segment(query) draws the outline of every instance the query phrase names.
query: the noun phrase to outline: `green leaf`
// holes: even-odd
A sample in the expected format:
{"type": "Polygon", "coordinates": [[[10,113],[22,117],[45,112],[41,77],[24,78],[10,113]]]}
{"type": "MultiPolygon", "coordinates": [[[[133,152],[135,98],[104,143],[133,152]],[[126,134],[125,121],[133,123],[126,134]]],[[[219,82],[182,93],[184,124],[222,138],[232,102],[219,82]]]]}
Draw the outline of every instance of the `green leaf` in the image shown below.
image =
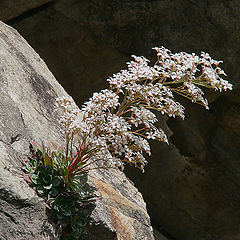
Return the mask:
{"type": "Polygon", "coordinates": [[[39,165],[36,170],[36,172],[40,172],[38,173],[42,172],[41,173],[45,172],[45,167],[43,165],[39,165]]]}
{"type": "Polygon", "coordinates": [[[54,171],[53,168],[48,166],[48,167],[45,168],[45,173],[49,175],[52,175],[54,171]]]}
{"type": "Polygon", "coordinates": [[[69,210],[66,210],[62,211],[62,213],[63,215],[68,217],[71,216],[72,212],[69,210]]]}
{"type": "Polygon", "coordinates": [[[53,162],[54,166],[58,167],[56,168],[60,170],[62,167],[64,160],[64,155],[62,153],[58,153],[58,154],[55,152],[53,152],[53,162]]]}
{"type": "Polygon", "coordinates": [[[47,176],[43,176],[42,180],[44,184],[48,184],[52,182],[52,175],[45,175],[47,176]]]}
{"type": "Polygon", "coordinates": [[[46,190],[41,186],[37,186],[36,190],[39,195],[42,195],[46,194],[46,190]]]}
{"type": "Polygon", "coordinates": [[[48,185],[42,187],[47,190],[48,190],[52,188],[52,184],[48,185]]]}
{"type": "Polygon", "coordinates": [[[78,209],[75,204],[70,208],[70,209],[72,213],[74,213],[78,212],[78,209]]]}
{"type": "Polygon", "coordinates": [[[49,195],[52,197],[56,197],[58,194],[59,193],[57,188],[51,188],[50,192],[49,190],[49,195]]]}
{"type": "Polygon", "coordinates": [[[54,186],[59,186],[61,184],[61,180],[62,181],[60,176],[54,176],[52,182],[53,186],[56,187],[54,186]]]}
{"type": "Polygon", "coordinates": [[[76,239],[78,240],[81,236],[82,237],[83,232],[83,228],[77,228],[72,232],[71,236],[72,238],[71,239],[75,238],[76,239]]]}
{"type": "Polygon", "coordinates": [[[82,191],[82,189],[86,183],[85,182],[81,182],[80,178],[74,177],[76,178],[72,179],[72,185],[71,183],[70,188],[73,192],[74,191],[79,192],[77,191],[82,191]]]}
{"type": "Polygon", "coordinates": [[[59,171],[53,168],[52,171],[52,175],[55,176],[59,176],[59,171]]]}
{"type": "Polygon", "coordinates": [[[88,202],[86,203],[95,202],[96,198],[96,196],[94,195],[88,195],[84,196],[80,197],[82,196],[78,196],[81,198],[77,200],[77,203],[80,204],[84,203],[88,202]]]}
{"type": "Polygon", "coordinates": [[[57,214],[57,218],[60,220],[62,220],[64,217],[62,214],[58,213],[57,214]]]}
{"type": "Polygon", "coordinates": [[[87,174],[81,174],[79,177],[81,183],[84,184],[87,182],[88,178],[87,174]]]}
{"type": "Polygon", "coordinates": [[[30,162],[27,163],[24,169],[27,173],[29,173],[34,172],[39,164],[39,161],[38,160],[34,158],[35,159],[31,159],[30,162]]]}
{"type": "Polygon", "coordinates": [[[59,205],[60,205],[64,208],[67,208],[65,207],[70,205],[69,204],[68,200],[71,201],[71,199],[68,199],[64,197],[63,196],[60,200],[59,205]]]}
{"type": "Polygon", "coordinates": [[[79,189],[77,192],[81,198],[83,198],[87,196],[89,194],[87,193],[82,189],[79,189]]]}
{"type": "Polygon", "coordinates": [[[37,149],[36,156],[39,158],[41,158],[43,155],[42,151],[39,149],[37,149]]]}
{"type": "Polygon", "coordinates": [[[51,205],[53,205],[53,209],[57,211],[58,213],[59,211],[59,207],[56,203],[56,201],[51,205]]]}
{"type": "Polygon", "coordinates": [[[38,175],[36,174],[30,174],[29,176],[32,182],[36,185],[38,184],[38,175]]]}
{"type": "Polygon", "coordinates": [[[79,228],[82,228],[86,226],[87,224],[86,220],[83,218],[78,218],[78,220],[76,224],[79,228]]]}
{"type": "Polygon", "coordinates": [[[85,184],[83,187],[83,189],[86,193],[90,194],[88,193],[92,192],[92,188],[89,184],[85,184]]]}
{"type": "Polygon", "coordinates": [[[77,192],[82,188],[76,184],[72,184],[71,186],[70,184],[70,190],[77,192]]]}

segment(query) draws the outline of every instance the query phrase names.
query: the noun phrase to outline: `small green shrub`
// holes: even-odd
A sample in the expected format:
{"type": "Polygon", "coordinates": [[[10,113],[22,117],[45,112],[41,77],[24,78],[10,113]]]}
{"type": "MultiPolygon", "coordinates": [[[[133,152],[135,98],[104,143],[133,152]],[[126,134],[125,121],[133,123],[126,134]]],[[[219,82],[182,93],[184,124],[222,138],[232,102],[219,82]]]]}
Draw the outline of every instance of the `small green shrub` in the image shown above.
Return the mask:
{"type": "MultiPolygon", "coordinates": [[[[84,239],[86,235],[85,227],[87,226],[90,220],[90,213],[88,205],[93,205],[96,197],[94,194],[95,189],[88,184],[88,178],[86,170],[73,175],[71,170],[65,165],[63,163],[64,156],[62,150],[58,149],[56,151],[52,151],[44,146],[40,147],[33,141],[30,146],[31,154],[30,160],[24,169],[27,173],[25,177],[28,182],[36,191],[39,195],[45,199],[48,207],[48,214],[50,219],[58,228],[58,234],[61,240],[76,239],[84,239]]],[[[68,158],[69,161],[73,162],[75,160],[68,158]]]]}

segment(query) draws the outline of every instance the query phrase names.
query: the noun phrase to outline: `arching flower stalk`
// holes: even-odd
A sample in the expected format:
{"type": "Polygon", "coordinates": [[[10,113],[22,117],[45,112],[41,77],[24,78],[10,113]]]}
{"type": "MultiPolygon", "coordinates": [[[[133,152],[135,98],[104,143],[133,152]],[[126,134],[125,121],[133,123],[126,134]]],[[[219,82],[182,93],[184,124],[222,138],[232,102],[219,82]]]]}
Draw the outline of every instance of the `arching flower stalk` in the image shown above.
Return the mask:
{"type": "Polygon", "coordinates": [[[149,60],[143,57],[132,56],[134,60],[127,63],[128,68],[119,72],[108,79],[109,85],[109,89],[105,89],[98,93],[94,93],[92,97],[82,106],[81,110],[71,108],[76,105],[71,98],[62,98],[58,99],[59,104],[64,108],[64,115],[61,121],[65,128],[67,144],[66,151],[66,159],[68,159],[68,153],[72,154],[73,135],[80,133],[89,149],[95,149],[94,154],[101,155],[98,162],[98,167],[110,167],[123,169],[125,161],[143,170],[146,163],[145,154],[151,155],[150,146],[148,140],[151,139],[168,143],[167,137],[163,130],[156,127],[157,118],[153,111],[157,111],[170,117],[178,116],[184,120],[184,107],[174,99],[173,93],[178,94],[195,102],[203,106],[208,110],[208,102],[204,97],[204,93],[200,87],[210,88],[215,90],[224,91],[232,89],[232,84],[221,78],[226,75],[219,65],[222,61],[213,60],[207,53],[202,52],[200,57],[194,54],[190,54],[183,52],[174,54],[164,47],[156,48],[157,60],[153,66],[149,66],[149,60]],[[82,116],[81,122],[78,121],[77,114],[82,116]],[[109,150],[111,156],[107,155],[109,150]]]}

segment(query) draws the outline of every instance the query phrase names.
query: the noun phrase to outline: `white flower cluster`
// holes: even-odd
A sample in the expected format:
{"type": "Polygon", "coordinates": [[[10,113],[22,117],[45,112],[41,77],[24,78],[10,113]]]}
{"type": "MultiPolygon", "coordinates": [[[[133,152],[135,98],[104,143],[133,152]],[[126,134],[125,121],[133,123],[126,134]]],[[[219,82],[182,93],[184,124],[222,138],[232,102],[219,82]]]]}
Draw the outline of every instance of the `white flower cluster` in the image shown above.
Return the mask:
{"type": "Polygon", "coordinates": [[[220,61],[213,60],[208,54],[202,52],[201,57],[199,57],[194,54],[180,53],[173,54],[167,49],[163,47],[159,48],[154,48],[157,53],[157,61],[153,67],[149,66],[149,60],[143,57],[132,56],[135,60],[127,63],[128,69],[115,74],[107,80],[111,88],[103,90],[99,93],[94,93],[92,98],[85,102],[81,110],[83,118],[80,125],[75,120],[79,110],[74,109],[74,104],[72,99],[64,98],[59,98],[58,102],[64,109],[64,115],[61,121],[65,126],[71,130],[79,129],[81,133],[88,137],[88,144],[99,147],[103,154],[107,149],[111,154],[111,158],[103,163],[109,167],[123,168],[124,162],[127,162],[136,166],[143,170],[146,163],[145,154],[151,155],[148,139],[154,139],[159,141],[168,142],[167,137],[162,129],[158,129],[155,125],[157,121],[157,116],[150,110],[155,110],[173,117],[178,116],[184,119],[184,107],[179,103],[174,100],[173,92],[181,95],[208,108],[207,100],[203,98],[204,92],[198,87],[200,86],[222,91],[223,90],[232,89],[232,85],[220,77],[220,75],[225,75],[224,71],[219,68],[220,61]]]}
{"type": "Polygon", "coordinates": [[[171,90],[190,99],[194,102],[196,102],[204,106],[208,110],[208,104],[207,99],[203,98],[204,93],[198,86],[210,88],[221,91],[232,90],[232,84],[228,83],[226,80],[222,79],[221,75],[226,76],[225,72],[218,65],[223,62],[214,60],[210,57],[208,53],[201,52],[201,57],[195,55],[194,53],[190,54],[183,52],[173,54],[167,49],[163,47],[156,47],[152,49],[156,49],[158,60],[154,67],[158,72],[158,79],[162,77],[164,85],[168,86],[175,84],[174,88],[171,86],[171,90]]]}
{"type": "Polygon", "coordinates": [[[60,122],[64,127],[64,129],[65,133],[69,135],[74,133],[75,132],[80,128],[80,123],[81,125],[79,118],[77,117],[80,111],[72,98],[73,97],[60,97],[56,99],[56,100],[58,104],[63,110],[64,113],[63,114],[60,120],[60,122]]]}

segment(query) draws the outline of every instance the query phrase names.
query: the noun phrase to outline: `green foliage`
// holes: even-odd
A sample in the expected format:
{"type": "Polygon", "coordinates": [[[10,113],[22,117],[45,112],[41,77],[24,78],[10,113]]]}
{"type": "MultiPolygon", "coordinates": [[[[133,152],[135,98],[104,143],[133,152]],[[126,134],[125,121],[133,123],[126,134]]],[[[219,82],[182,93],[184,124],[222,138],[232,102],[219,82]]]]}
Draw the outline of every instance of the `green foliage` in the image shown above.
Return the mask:
{"type": "Polygon", "coordinates": [[[70,191],[71,191],[77,194],[78,198],[81,202],[90,201],[91,197],[91,193],[96,189],[92,187],[87,183],[88,178],[86,173],[82,173],[84,174],[78,175],[76,176],[71,179],[71,183],[69,187],[70,191]]]}
{"type": "Polygon", "coordinates": [[[58,171],[49,166],[46,167],[42,165],[39,165],[35,170],[35,171],[30,173],[29,176],[38,194],[44,196],[56,197],[63,188],[63,181],[58,171]]]}
{"type": "Polygon", "coordinates": [[[78,212],[77,204],[76,200],[71,198],[72,197],[66,194],[64,196],[63,194],[59,194],[51,203],[50,205],[53,210],[53,214],[55,214],[56,215],[58,219],[63,220],[61,219],[67,218],[78,212]]]}
{"type": "Polygon", "coordinates": [[[65,161],[65,156],[62,148],[58,148],[56,151],[52,151],[44,146],[40,147],[36,143],[32,142],[30,146],[31,155],[30,159],[25,168],[27,174],[25,178],[40,196],[44,197],[49,207],[49,214],[50,220],[58,226],[58,233],[61,240],[73,240],[84,239],[85,235],[85,227],[88,226],[90,213],[88,210],[88,205],[94,203],[96,197],[94,194],[95,189],[88,184],[88,177],[86,171],[77,171],[77,166],[75,165],[81,162],[78,152],[75,154],[75,158],[68,157],[68,162],[65,161]]]}
{"type": "MultiPolygon", "coordinates": [[[[62,221],[61,222],[63,223],[59,231],[61,236],[60,239],[63,240],[85,239],[86,234],[85,233],[85,229],[88,224],[89,216],[90,212],[86,205],[81,202],[80,204],[76,197],[75,198],[68,194],[64,193],[59,195],[54,199],[50,199],[50,203],[49,203],[52,210],[51,213],[51,219],[56,222],[62,221]]],[[[89,203],[86,204],[89,205],[89,203]]]]}

